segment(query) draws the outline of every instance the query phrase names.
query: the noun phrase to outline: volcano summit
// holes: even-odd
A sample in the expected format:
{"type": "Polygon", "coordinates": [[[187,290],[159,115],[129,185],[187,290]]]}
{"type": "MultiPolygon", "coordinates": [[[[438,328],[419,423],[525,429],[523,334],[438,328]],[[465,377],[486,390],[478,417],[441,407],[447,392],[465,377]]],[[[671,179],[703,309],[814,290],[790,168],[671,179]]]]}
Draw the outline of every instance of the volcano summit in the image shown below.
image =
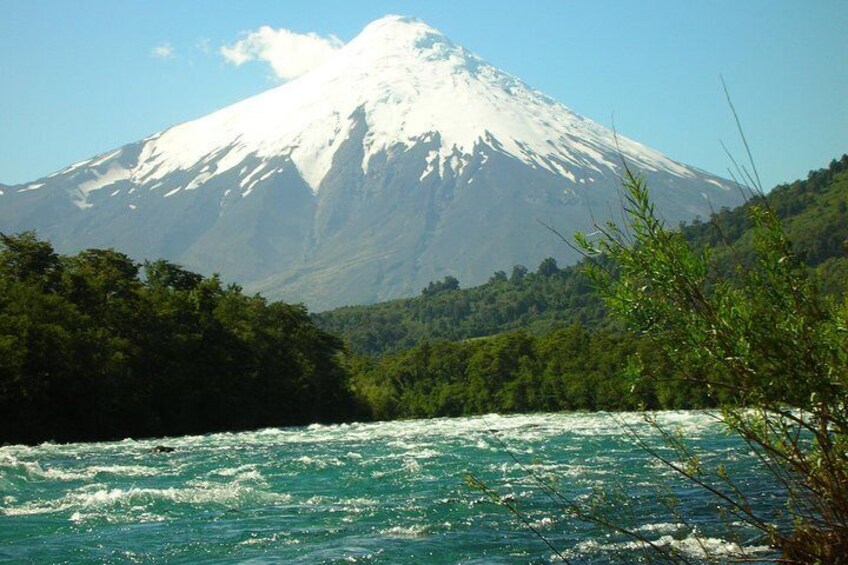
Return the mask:
{"type": "Polygon", "coordinates": [[[90,247],[114,247],[138,259],[163,257],[205,274],[216,272],[252,291],[319,309],[413,295],[430,281],[451,274],[467,285],[484,282],[493,271],[521,263],[532,266],[550,255],[565,263],[576,259],[537,219],[569,232],[588,229],[617,207],[622,158],[647,179],[660,210],[671,223],[739,202],[730,182],[676,162],[643,145],[612,133],[492,66],[418,20],[389,15],[368,25],[358,36],[310,72],[290,82],[196,120],[182,124],[23,185],[1,187],[0,230],[10,232],[35,229],[64,253],[90,247]]]}

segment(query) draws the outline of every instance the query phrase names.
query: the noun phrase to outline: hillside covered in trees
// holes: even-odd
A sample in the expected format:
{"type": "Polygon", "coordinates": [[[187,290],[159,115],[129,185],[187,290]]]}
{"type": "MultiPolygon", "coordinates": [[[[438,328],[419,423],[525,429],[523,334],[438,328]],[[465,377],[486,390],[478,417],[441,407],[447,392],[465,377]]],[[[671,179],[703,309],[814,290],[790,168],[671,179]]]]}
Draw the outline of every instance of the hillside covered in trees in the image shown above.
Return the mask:
{"type": "MultiPolygon", "coordinates": [[[[691,368],[676,366],[641,333],[628,332],[609,318],[584,271],[584,265],[561,269],[549,258],[533,274],[518,265],[510,276],[497,272],[487,284],[462,291],[455,279],[429,285],[419,297],[370,306],[345,308],[313,316],[319,326],[345,337],[352,352],[348,360],[354,390],[373,417],[381,419],[465,415],[493,411],[669,409],[707,407],[736,400],[728,390],[709,392],[703,383],[713,377],[709,374],[691,375],[691,368]]],[[[756,195],[744,207],[716,212],[709,220],[680,227],[684,237],[695,249],[706,250],[712,255],[712,278],[736,276],[732,270],[755,262],[757,251],[751,228],[751,206],[770,206],[783,222],[789,237],[823,294],[843,294],[848,276],[848,212],[848,155],[821,171],[811,172],[807,180],[777,187],[764,198],[756,195]]]]}
{"type": "MultiPolygon", "coordinates": [[[[554,260],[548,258],[533,272],[518,264],[511,273],[495,272],[486,285],[460,290],[460,282],[452,277],[431,284],[417,297],[365,306],[352,306],[312,315],[318,326],[343,338],[352,350],[364,354],[402,351],[426,340],[444,339],[454,341],[493,335],[516,329],[542,334],[555,328],[577,323],[588,329],[617,328],[606,315],[605,308],[582,271],[582,265],[559,268],[554,260]]],[[[788,235],[808,266],[820,271],[822,291],[832,294],[844,291],[848,273],[845,242],[848,235],[848,161],[847,155],[832,161],[828,168],[810,172],[807,179],[775,187],[764,199],[783,221],[788,235]]],[[[761,195],[753,195],[746,204],[737,208],[716,211],[711,217],[680,226],[686,239],[698,247],[714,247],[717,254],[728,253],[726,243],[731,245],[736,253],[750,258],[753,253],[750,231],[749,209],[763,200],[761,195]]]]}

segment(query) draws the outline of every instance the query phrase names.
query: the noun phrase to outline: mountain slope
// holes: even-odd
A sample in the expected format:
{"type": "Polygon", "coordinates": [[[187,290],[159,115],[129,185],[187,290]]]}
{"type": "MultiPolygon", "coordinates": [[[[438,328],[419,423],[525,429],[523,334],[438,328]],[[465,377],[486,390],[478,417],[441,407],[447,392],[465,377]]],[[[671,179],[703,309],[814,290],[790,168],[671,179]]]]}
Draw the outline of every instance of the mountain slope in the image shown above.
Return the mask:
{"type": "MultiPolygon", "coordinates": [[[[605,328],[613,324],[580,265],[560,269],[550,261],[544,261],[535,272],[526,273],[519,267],[510,275],[496,272],[486,284],[471,288],[425,293],[417,297],[364,306],[345,307],[314,315],[315,322],[325,330],[343,337],[354,352],[361,354],[380,354],[405,350],[429,341],[446,340],[459,341],[522,329],[543,334],[554,328],[576,323],[590,329],[605,328]]],[[[781,218],[795,250],[811,269],[816,269],[821,290],[827,294],[840,295],[848,290],[848,154],[833,160],[828,168],[810,173],[807,179],[775,187],[764,200],[781,218]]],[[[755,252],[752,240],[750,206],[764,202],[758,197],[737,208],[720,211],[712,215],[709,222],[696,221],[683,227],[683,235],[696,248],[710,248],[715,268],[728,270],[723,274],[731,278],[738,261],[751,262],[755,252]],[[733,245],[732,258],[727,244],[733,245]]]]}
{"type": "Polygon", "coordinates": [[[739,198],[728,182],[671,160],[656,151],[612,133],[491,66],[420,21],[390,15],[373,23],[322,65],[298,79],[224,109],[67,168],[44,179],[4,190],[0,207],[0,230],[11,231],[34,228],[67,253],[85,247],[115,246],[138,258],[164,257],[205,273],[216,272],[272,297],[304,302],[317,309],[411,295],[429,281],[451,273],[467,284],[481,283],[493,270],[554,255],[563,263],[575,260],[537,220],[570,230],[588,228],[590,216],[603,217],[616,201],[621,158],[648,176],[664,214],[674,222],[735,202],[739,198]]]}

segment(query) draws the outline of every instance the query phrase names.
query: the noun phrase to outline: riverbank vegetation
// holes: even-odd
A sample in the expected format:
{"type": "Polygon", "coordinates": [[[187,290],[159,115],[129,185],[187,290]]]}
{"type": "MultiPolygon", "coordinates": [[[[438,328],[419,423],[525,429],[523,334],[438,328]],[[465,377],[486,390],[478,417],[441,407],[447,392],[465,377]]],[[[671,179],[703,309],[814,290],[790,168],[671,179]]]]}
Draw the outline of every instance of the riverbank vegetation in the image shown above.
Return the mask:
{"type": "Polygon", "coordinates": [[[751,502],[756,490],[729,474],[723,465],[708,469],[678,434],[657,427],[668,442],[666,454],[641,442],[653,457],[712,496],[719,516],[758,529],[765,540],[782,554],[781,563],[848,563],[848,308],[848,296],[823,292],[821,272],[843,263],[848,247],[845,228],[848,224],[844,198],[831,201],[829,188],[847,181],[844,160],[831,166],[831,183],[810,182],[799,196],[831,205],[795,224],[804,228],[797,240],[808,244],[801,248],[788,237],[780,212],[791,208],[783,190],[771,198],[757,198],[742,210],[752,226],[733,239],[727,235],[733,224],[715,222],[716,244],[700,246],[688,240],[680,230],[669,229],[655,211],[644,182],[628,170],[625,185],[625,224],[601,224],[592,236],[577,234],[577,242],[589,257],[604,257],[602,262],[588,262],[587,271],[612,313],[649,340],[678,370],[670,376],[682,384],[706,387],[711,398],[725,393],[732,402],[721,402],[720,420],[728,431],[743,439],[780,489],[782,504],[779,513],[766,512],[751,502]],[[826,266],[817,273],[808,268],[811,261],[826,266]]]}
{"type": "Polygon", "coordinates": [[[682,385],[674,376],[679,372],[647,340],[629,332],[589,331],[575,324],[540,335],[518,330],[489,338],[456,342],[442,341],[426,342],[401,353],[372,357],[357,357],[350,362],[353,389],[375,419],[415,418],[480,414],[570,410],[587,411],[607,411],[703,408],[716,405],[717,399],[702,385],[682,385]],[[663,378],[635,380],[631,360],[635,357],[663,378]]]}
{"type": "Polygon", "coordinates": [[[303,307],[265,301],[259,296],[245,296],[236,285],[224,286],[217,277],[206,278],[162,260],[141,265],[117,251],[91,249],[72,256],[61,256],[32,233],[0,237],[0,443],[119,439],[303,424],[350,419],[353,404],[340,358],[341,341],[314,326],[303,307]]]}

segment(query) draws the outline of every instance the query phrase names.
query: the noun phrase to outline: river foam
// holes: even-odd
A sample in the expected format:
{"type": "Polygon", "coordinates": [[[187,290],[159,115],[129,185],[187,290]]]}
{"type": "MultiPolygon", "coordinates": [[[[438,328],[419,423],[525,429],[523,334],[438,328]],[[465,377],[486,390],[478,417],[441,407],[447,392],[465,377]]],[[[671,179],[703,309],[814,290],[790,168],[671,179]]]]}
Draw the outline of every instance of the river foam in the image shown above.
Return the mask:
{"type": "MultiPolygon", "coordinates": [[[[768,549],[740,524],[734,533],[706,512],[709,502],[649,458],[628,436],[635,432],[650,440],[651,428],[639,414],[540,414],[509,416],[493,414],[469,418],[333,425],[94,444],[0,447],[0,560],[81,563],[94,561],[183,562],[397,563],[403,561],[437,563],[541,563],[557,560],[526,524],[544,535],[574,563],[607,563],[613,554],[648,552],[644,544],[577,520],[547,488],[575,504],[591,502],[599,491],[620,492],[634,502],[618,517],[657,547],[673,548],[697,562],[710,555],[765,554],[768,549]],[[660,500],[671,492],[688,512],[685,522],[667,514],[660,500]],[[157,444],[175,448],[172,453],[156,453],[157,444]],[[469,487],[475,480],[487,490],[469,487]]],[[[751,474],[753,467],[744,447],[721,432],[711,414],[703,412],[667,412],[656,416],[663,425],[680,428],[710,458],[751,474]]]]}

